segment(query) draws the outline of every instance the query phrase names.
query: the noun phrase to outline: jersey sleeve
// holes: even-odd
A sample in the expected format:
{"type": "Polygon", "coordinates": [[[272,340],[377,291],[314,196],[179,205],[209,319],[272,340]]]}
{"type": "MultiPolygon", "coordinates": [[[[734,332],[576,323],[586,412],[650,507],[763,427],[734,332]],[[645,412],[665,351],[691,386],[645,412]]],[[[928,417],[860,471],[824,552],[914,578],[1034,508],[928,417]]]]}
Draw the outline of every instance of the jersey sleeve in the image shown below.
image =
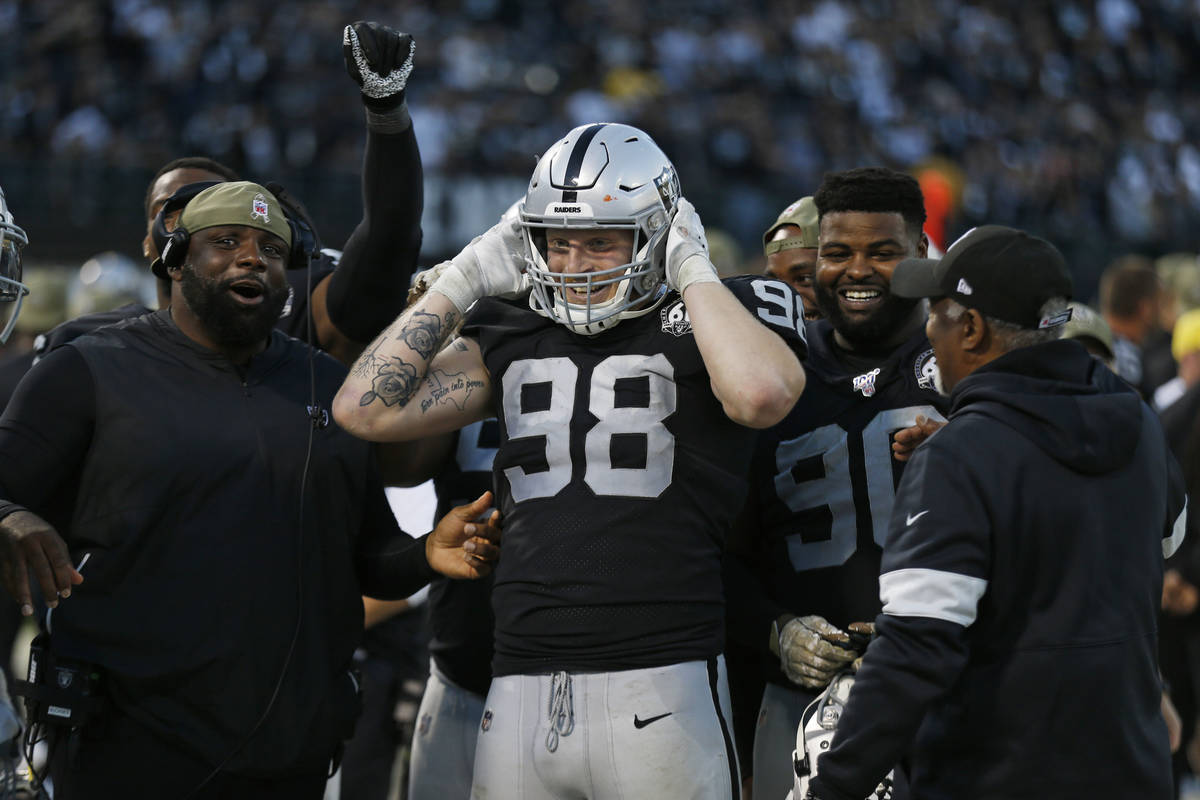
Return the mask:
{"type": "Polygon", "coordinates": [[[751,275],[740,275],[725,279],[721,282],[730,290],[755,318],[782,337],[802,361],[806,358],[808,350],[802,297],[789,285],[777,279],[751,275]]]}

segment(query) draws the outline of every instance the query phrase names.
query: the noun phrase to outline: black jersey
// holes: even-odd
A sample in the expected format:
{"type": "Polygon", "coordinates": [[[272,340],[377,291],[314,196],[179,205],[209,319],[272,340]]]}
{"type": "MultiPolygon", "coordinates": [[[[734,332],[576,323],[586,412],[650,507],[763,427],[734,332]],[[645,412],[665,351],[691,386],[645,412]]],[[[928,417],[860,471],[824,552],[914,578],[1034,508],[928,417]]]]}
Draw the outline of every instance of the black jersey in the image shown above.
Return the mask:
{"type": "MultiPolygon", "coordinates": [[[[838,626],[875,619],[880,610],[878,582],[882,544],[888,528],[895,491],[904,463],[892,458],[891,445],[895,431],[914,425],[917,414],[943,420],[948,402],[933,389],[934,351],[922,331],[917,333],[868,371],[849,370],[834,351],[832,327],[827,320],[809,324],[810,355],[806,362],[807,386],[798,403],[781,423],[761,435],[755,455],[750,531],[757,534],[757,570],[774,605],[796,614],[819,614],[838,626]]],[[[759,628],[765,632],[770,622],[760,620],[759,628]]]]}
{"type": "MultiPolygon", "coordinates": [[[[492,640],[494,623],[490,605],[491,576],[475,581],[450,580],[442,576],[431,582],[429,596],[430,653],[443,675],[459,686],[480,695],[486,695],[491,679],[492,640]]],[[[468,503],[492,488],[492,466],[499,440],[499,425],[494,418],[469,425],[457,433],[453,456],[434,479],[438,520],[454,507],[468,503]]]]}
{"type": "MultiPolygon", "coordinates": [[[[656,666],[716,656],[723,648],[723,597],[720,562],[726,534],[743,502],[755,431],[730,421],[715,397],[681,297],[672,293],[653,311],[593,337],[581,335],[528,309],[528,299],[480,301],[469,317],[463,335],[477,339],[491,377],[501,436],[494,467],[495,488],[504,523],[504,552],[496,571],[493,601],[496,620],[494,675],[527,674],[557,670],[606,671],[656,666]]],[[[753,313],[803,355],[805,346],[799,296],[783,282],[741,275],[723,282],[753,313]]]]}

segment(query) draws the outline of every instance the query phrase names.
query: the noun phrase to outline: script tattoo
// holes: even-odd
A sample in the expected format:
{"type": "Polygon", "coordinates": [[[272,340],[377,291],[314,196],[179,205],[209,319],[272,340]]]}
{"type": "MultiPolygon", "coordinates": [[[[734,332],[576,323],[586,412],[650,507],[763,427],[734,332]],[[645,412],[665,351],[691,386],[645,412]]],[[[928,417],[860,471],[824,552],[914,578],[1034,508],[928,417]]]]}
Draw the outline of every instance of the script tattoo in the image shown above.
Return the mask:
{"type": "Polygon", "coordinates": [[[485,386],[483,381],[469,378],[465,372],[447,373],[441,370],[434,370],[425,378],[430,397],[421,400],[421,410],[423,414],[434,406],[452,403],[460,412],[465,409],[467,400],[476,389],[481,389],[485,386]]]}
{"type": "Polygon", "coordinates": [[[443,339],[442,323],[438,316],[421,311],[416,311],[405,323],[397,338],[405,342],[412,350],[425,359],[431,359],[443,339]]]}
{"type": "Polygon", "coordinates": [[[410,364],[394,357],[392,363],[384,363],[378,370],[373,382],[372,389],[363,394],[359,401],[361,406],[365,406],[377,399],[381,400],[386,406],[405,405],[416,392],[420,384],[416,369],[410,364]]]}

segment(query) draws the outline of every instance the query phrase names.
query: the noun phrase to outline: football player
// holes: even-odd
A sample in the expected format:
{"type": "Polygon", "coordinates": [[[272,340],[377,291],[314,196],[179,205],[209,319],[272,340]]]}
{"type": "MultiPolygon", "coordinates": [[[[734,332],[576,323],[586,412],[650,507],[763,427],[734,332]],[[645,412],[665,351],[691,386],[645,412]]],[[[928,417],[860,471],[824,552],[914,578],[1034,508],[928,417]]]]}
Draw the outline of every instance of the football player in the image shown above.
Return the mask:
{"type": "MultiPolygon", "coordinates": [[[[476,739],[491,678],[493,619],[490,607],[491,576],[475,581],[432,580],[430,586],[428,606],[430,673],[418,713],[408,776],[408,799],[413,800],[467,800],[470,796],[476,739]]],[[[432,454],[423,452],[421,459],[442,462],[433,478],[438,510],[461,504],[457,499],[479,489],[473,497],[492,489],[491,469],[499,438],[499,426],[494,418],[471,424],[449,437],[435,437],[432,454]]]]}
{"type": "Polygon", "coordinates": [[[787,284],[757,276],[718,279],[695,208],[681,195],[674,166],[645,132],[625,125],[600,123],[575,128],[540,158],[523,201],[442,269],[431,290],[364,351],[336,399],[334,416],[351,432],[376,440],[420,438],[494,415],[501,425],[494,471],[499,509],[505,516],[505,549],[492,597],[496,623],[493,675],[477,744],[473,796],[495,798],[738,797],[739,791],[722,652],[724,619],[720,564],[724,539],[743,500],[755,431],[782,420],[804,386],[802,301],[787,284]],[[451,327],[474,304],[460,336],[443,349],[451,327]]]}
{"type": "Polygon", "coordinates": [[[783,797],[792,786],[791,752],[803,711],[837,673],[861,654],[849,632],[852,623],[873,621],[880,610],[878,579],[882,543],[903,458],[943,415],[946,405],[935,389],[936,367],[924,330],[925,304],[890,294],[891,271],[902,258],[927,254],[923,197],[915,179],[887,169],[865,168],[827,175],[813,199],[819,216],[819,253],[815,276],[815,296],[824,320],[809,325],[808,389],[786,419],[759,437],[747,516],[733,548],[742,559],[729,559],[727,574],[732,631],[741,631],[770,664],[755,737],[754,793],[763,797],[783,797]]]}
{"type": "Polygon", "coordinates": [[[815,299],[814,280],[818,249],[818,216],[813,198],[806,196],[786,207],[763,236],[764,252],[766,259],[764,275],[785,281],[803,297],[806,321],[814,321],[821,318],[821,313],[815,299]]]}

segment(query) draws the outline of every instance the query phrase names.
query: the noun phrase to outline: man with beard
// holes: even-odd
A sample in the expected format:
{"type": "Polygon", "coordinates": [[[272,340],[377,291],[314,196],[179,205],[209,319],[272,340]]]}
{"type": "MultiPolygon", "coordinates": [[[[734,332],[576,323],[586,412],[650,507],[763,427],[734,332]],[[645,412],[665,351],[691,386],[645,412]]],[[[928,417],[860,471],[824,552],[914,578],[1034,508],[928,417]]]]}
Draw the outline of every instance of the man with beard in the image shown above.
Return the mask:
{"type": "MultiPolygon", "coordinates": [[[[0,422],[0,535],[6,587],[27,615],[32,612],[27,572],[32,568],[51,609],[46,618],[49,657],[81,678],[86,695],[104,699],[100,709],[76,696],[40,695],[57,727],[50,759],[56,797],[320,798],[331,759],[355,723],[358,683],[348,670],[362,624],[362,593],[383,598],[407,597],[439,571],[455,577],[479,577],[494,555],[495,521],[476,523],[491,494],[448,514],[431,535],[414,541],[398,529],[383,494],[370,449],[322,416],[346,371],[330,357],[273,329],[288,295],[284,271],[296,234],[273,194],[256,183],[236,182],[210,186],[185,206],[161,259],[173,286],[170,307],[105,328],[50,353],[23,381],[0,422]]],[[[40,687],[51,693],[76,684],[57,681],[40,687]]]]}
{"type": "Polygon", "coordinates": [[[807,389],[785,420],[760,436],[747,511],[726,566],[731,634],[758,648],[766,660],[767,680],[755,734],[754,793],[763,797],[782,797],[793,785],[791,754],[803,710],[834,676],[860,655],[863,639],[847,635],[851,623],[872,621],[880,610],[878,579],[881,549],[894,492],[908,449],[945,412],[945,402],[934,389],[934,355],[924,333],[925,307],[920,301],[897,297],[889,291],[892,271],[902,258],[926,255],[925,212],[919,184],[911,176],[881,168],[863,168],[827,175],[814,197],[819,219],[819,252],[814,282],[817,306],[826,319],[808,325],[807,389]]]}

